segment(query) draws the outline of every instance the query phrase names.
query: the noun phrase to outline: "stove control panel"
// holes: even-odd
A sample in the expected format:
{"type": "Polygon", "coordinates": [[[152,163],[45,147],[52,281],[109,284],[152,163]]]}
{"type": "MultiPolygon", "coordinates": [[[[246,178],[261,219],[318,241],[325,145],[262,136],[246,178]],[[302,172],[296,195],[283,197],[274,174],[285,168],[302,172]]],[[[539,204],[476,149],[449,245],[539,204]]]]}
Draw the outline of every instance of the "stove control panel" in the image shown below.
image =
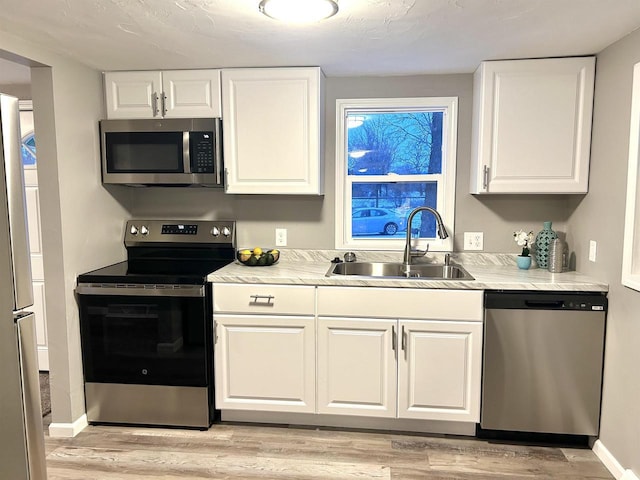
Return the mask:
{"type": "Polygon", "coordinates": [[[161,232],[162,235],[197,235],[198,229],[198,224],[163,224],[161,232]]]}
{"type": "Polygon", "coordinates": [[[136,246],[158,244],[223,244],[235,247],[235,221],[196,221],[192,220],[186,221],[164,220],[129,220],[126,225],[124,242],[126,246],[136,246]]]}

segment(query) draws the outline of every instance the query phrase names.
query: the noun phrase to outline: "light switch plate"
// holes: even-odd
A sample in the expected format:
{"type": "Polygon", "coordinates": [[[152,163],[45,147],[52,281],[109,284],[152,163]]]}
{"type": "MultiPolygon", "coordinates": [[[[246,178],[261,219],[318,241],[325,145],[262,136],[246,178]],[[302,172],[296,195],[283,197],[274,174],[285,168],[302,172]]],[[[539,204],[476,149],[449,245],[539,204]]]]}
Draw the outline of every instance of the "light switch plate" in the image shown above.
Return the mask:
{"type": "Polygon", "coordinates": [[[479,251],[483,250],[483,232],[464,232],[464,250],[472,250],[479,251]]]}
{"type": "Polygon", "coordinates": [[[596,262],[597,250],[597,242],[592,240],[589,243],[589,260],[592,262],[596,262]]]}

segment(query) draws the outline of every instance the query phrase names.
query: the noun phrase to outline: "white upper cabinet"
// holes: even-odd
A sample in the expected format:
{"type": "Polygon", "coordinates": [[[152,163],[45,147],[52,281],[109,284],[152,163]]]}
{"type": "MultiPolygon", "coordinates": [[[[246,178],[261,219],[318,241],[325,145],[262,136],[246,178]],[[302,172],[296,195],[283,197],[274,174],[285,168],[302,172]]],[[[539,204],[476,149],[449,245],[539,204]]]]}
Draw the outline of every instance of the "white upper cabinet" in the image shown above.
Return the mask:
{"type": "Polygon", "coordinates": [[[222,104],[224,123],[223,134],[226,175],[226,192],[237,194],[323,194],[322,168],[323,146],[322,124],[323,110],[323,75],[319,67],[299,68],[247,68],[222,70],[222,104]]]}
{"type": "Polygon", "coordinates": [[[204,118],[221,117],[220,82],[220,70],[177,70],[161,72],[157,71],[108,72],[104,74],[107,114],[108,119],[158,118],[204,118]]]}
{"type": "Polygon", "coordinates": [[[474,84],[471,178],[471,193],[587,193],[595,68],[595,57],[576,57],[529,60],[490,61],[482,63],[475,73],[474,84]]]}

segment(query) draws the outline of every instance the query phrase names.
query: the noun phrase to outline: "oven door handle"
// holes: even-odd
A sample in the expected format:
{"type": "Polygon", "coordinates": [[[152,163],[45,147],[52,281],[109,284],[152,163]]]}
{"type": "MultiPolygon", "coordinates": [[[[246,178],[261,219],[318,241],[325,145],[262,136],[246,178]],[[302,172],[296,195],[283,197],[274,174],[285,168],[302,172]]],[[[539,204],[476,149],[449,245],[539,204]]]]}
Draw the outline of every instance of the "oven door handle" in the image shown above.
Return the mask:
{"type": "Polygon", "coordinates": [[[125,285],[113,284],[79,284],[74,291],[79,295],[123,296],[190,297],[205,297],[205,287],[202,285],[170,285],[162,284],[158,285],[152,284],[129,284],[125,285]]]}

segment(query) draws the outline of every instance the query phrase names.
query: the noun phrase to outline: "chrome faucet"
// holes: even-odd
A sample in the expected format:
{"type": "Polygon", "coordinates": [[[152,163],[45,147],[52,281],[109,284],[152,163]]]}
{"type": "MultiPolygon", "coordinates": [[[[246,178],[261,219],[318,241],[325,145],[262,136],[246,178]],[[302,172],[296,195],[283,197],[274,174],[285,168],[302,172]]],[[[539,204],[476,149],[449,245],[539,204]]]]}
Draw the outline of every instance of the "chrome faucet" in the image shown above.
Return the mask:
{"type": "Polygon", "coordinates": [[[442,219],[439,213],[434,208],[423,206],[422,207],[418,207],[411,211],[407,220],[407,228],[406,243],[404,251],[403,264],[406,270],[409,271],[413,257],[423,256],[427,253],[428,249],[424,251],[412,250],[411,245],[411,234],[413,217],[418,213],[422,211],[427,211],[433,214],[436,220],[437,226],[437,234],[440,239],[445,239],[449,236],[442,219]]]}

